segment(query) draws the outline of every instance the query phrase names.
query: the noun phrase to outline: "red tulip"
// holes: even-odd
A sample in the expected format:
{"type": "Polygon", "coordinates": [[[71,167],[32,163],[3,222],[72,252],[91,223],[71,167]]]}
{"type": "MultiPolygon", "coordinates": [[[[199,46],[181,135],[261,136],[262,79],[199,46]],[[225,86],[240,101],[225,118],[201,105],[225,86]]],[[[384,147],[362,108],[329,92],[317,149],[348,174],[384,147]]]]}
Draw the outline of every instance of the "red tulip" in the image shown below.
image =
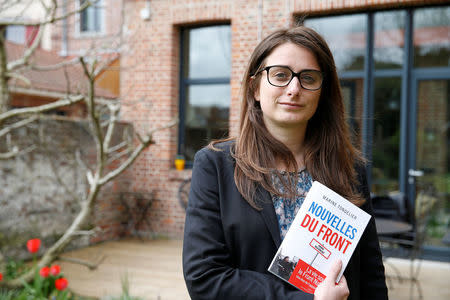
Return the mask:
{"type": "Polygon", "coordinates": [[[4,274],[0,273],[0,281],[4,280],[3,279],[3,275],[4,274]]]}
{"type": "Polygon", "coordinates": [[[44,278],[48,277],[50,272],[50,268],[46,266],[45,266],[41,268],[39,272],[40,276],[44,278]]]}
{"type": "Polygon", "coordinates": [[[60,278],[55,280],[55,288],[61,291],[67,288],[68,284],[68,280],[65,278],[60,278]]]}
{"type": "Polygon", "coordinates": [[[50,274],[54,276],[58,275],[60,272],[60,266],[58,265],[54,265],[52,266],[51,266],[50,270],[50,274]]]}
{"type": "Polygon", "coordinates": [[[31,239],[27,241],[27,248],[30,253],[34,253],[38,252],[39,249],[41,244],[41,240],[39,239],[31,239]]]}

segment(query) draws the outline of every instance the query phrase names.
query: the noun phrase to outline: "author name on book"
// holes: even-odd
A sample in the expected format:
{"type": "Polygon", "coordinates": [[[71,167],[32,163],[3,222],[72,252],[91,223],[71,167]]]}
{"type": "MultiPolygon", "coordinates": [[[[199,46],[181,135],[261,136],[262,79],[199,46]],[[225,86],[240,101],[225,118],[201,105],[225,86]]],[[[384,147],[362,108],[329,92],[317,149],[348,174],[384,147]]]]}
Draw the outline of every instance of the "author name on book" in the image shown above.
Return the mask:
{"type": "Polygon", "coordinates": [[[326,201],[332,205],[336,207],[341,211],[350,217],[355,220],[357,219],[357,216],[347,209],[339,204],[338,204],[330,198],[325,195],[323,195],[322,198],[326,201]]]}

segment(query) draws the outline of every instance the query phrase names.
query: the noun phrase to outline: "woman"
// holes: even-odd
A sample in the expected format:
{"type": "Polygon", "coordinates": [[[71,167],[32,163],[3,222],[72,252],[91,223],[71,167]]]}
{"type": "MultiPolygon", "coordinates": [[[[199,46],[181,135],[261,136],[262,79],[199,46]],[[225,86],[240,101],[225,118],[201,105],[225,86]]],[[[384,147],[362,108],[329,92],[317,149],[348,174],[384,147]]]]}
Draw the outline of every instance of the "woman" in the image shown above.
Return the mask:
{"type": "Polygon", "coordinates": [[[345,119],[343,102],[332,54],[321,36],[307,27],[298,27],[287,30],[279,30],[265,38],[253,52],[243,80],[243,100],[238,137],[213,143],[208,147],[201,150],[195,156],[189,200],[187,209],[183,250],[183,266],[186,283],[192,299],[314,299],[387,299],[384,269],[374,222],[372,218],[355,251],[338,286],[333,283],[341,267],[340,263],[334,263],[326,280],[317,288],[314,296],[300,291],[268,272],[267,269],[314,179],[326,185],[371,214],[372,211],[362,158],[352,144],[345,119]]]}

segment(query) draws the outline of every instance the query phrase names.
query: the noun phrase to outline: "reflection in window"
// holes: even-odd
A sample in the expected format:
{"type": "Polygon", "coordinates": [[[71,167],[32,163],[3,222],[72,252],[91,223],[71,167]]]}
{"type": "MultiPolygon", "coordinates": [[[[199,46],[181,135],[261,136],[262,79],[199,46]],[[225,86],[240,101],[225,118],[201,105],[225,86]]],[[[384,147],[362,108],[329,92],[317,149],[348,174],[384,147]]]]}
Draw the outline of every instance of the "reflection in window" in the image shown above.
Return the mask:
{"type": "Polygon", "coordinates": [[[214,26],[188,29],[182,31],[183,51],[182,56],[180,111],[179,146],[179,154],[183,154],[187,161],[192,161],[196,151],[206,145],[212,140],[228,136],[230,95],[231,45],[231,33],[229,25],[214,26]]]}
{"type": "Polygon", "coordinates": [[[443,67],[450,66],[450,7],[441,7],[437,8],[418,9],[414,11],[414,63],[415,67],[443,67]]]}
{"type": "Polygon", "coordinates": [[[361,144],[361,138],[360,134],[362,127],[363,101],[363,93],[364,83],[363,78],[355,78],[353,79],[349,79],[341,80],[341,90],[342,92],[347,120],[351,130],[352,134],[353,143],[359,148],[361,144]]]}
{"type": "Polygon", "coordinates": [[[416,146],[416,168],[424,171],[424,175],[418,181],[418,189],[423,190],[427,188],[433,187],[436,191],[437,200],[434,204],[430,213],[430,221],[427,225],[428,243],[434,246],[445,247],[450,246],[446,242],[445,236],[449,236],[450,228],[450,120],[450,80],[423,80],[419,82],[417,99],[418,103],[417,119],[416,146]]]}
{"type": "Polygon", "coordinates": [[[329,45],[334,56],[338,72],[353,70],[362,70],[364,66],[364,59],[366,47],[367,16],[360,14],[355,15],[331,17],[316,19],[308,19],[304,22],[306,26],[311,27],[321,34],[326,40],[329,45]]]}
{"type": "Polygon", "coordinates": [[[375,14],[375,45],[374,54],[375,68],[380,69],[385,69],[400,68],[402,67],[404,51],[403,48],[404,47],[405,19],[406,11],[395,11],[393,12],[383,12],[375,14]]]}
{"type": "Polygon", "coordinates": [[[211,27],[206,27],[191,29],[188,34],[184,34],[184,42],[189,55],[184,55],[184,63],[188,66],[185,70],[187,77],[191,79],[198,78],[206,78],[229,77],[231,72],[231,46],[230,48],[231,32],[229,26],[213,26],[211,27]]]}
{"type": "Polygon", "coordinates": [[[375,81],[375,94],[374,100],[375,104],[374,117],[374,128],[373,147],[372,192],[377,194],[386,194],[390,191],[394,191],[399,189],[398,179],[399,163],[400,127],[401,78],[377,78],[375,81]]]}
{"type": "Polygon", "coordinates": [[[185,154],[189,157],[193,157],[196,151],[213,139],[221,138],[227,136],[228,128],[229,111],[230,91],[229,84],[207,84],[205,85],[192,85],[188,87],[185,117],[185,131],[186,139],[190,142],[185,144],[185,154]]]}

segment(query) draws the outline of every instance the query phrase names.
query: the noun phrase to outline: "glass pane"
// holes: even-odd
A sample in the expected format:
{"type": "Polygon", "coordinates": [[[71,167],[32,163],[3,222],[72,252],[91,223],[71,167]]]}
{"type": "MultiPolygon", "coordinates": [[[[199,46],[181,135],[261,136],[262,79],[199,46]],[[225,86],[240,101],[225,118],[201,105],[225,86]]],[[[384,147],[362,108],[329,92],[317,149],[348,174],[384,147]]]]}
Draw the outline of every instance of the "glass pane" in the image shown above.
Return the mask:
{"type": "Polygon", "coordinates": [[[343,96],[344,103],[348,121],[353,134],[353,140],[354,144],[360,147],[361,143],[361,137],[360,133],[362,126],[363,102],[363,88],[364,82],[363,78],[356,78],[354,79],[349,79],[341,80],[341,88],[343,96]]]}
{"type": "Polygon", "coordinates": [[[374,94],[374,123],[372,160],[373,164],[372,171],[372,185],[371,190],[376,194],[385,195],[390,192],[399,190],[399,184],[398,180],[399,174],[399,152],[400,130],[400,114],[401,92],[401,79],[397,77],[392,78],[375,78],[374,94]]]}
{"type": "Polygon", "coordinates": [[[187,48],[184,56],[185,58],[185,68],[186,72],[185,77],[192,79],[199,78],[219,78],[230,77],[231,71],[231,33],[229,25],[222,25],[220,26],[214,26],[191,29],[184,37],[185,39],[184,44],[187,48]]]}
{"type": "Polygon", "coordinates": [[[17,25],[8,25],[6,29],[6,39],[12,42],[20,44],[25,44],[26,30],[25,26],[17,25]]]}
{"type": "MultiPolygon", "coordinates": [[[[88,22],[88,12],[90,7],[88,7],[80,12],[80,32],[82,32],[89,31],[88,22]]],[[[84,4],[86,0],[80,0],[79,4],[80,6],[84,5],[84,4]]]]}
{"type": "MultiPolygon", "coordinates": [[[[87,8],[80,12],[80,32],[100,32],[101,30],[102,13],[103,7],[103,0],[99,0],[95,5],[87,7],[87,8]]],[[[80,6],[85,4],[86,0],[79,0],[80,6]]]]}
{"type": "Polygon", "coordinates": [[[450,80],[428,80],[419,82],[418,91],[418,107],[416,140],[417,138],[416,153],[416,169],[424,171],[424,176],[418,178],[417,183],[417,192],[427,189],[431,187],[436,191],[435,196],[431,201],[436,201],[432,205],[431,217],[427,229],[427,243],[434,246],[444,246],[449,247],[450,205],[450,109],[450,80]]]}
{"type": "Polygon", "coordinates": [[[415,67],[443,67],[450,66],[450,7],[435,7],[437,8],[417,9],[414,13],[414,63],[415,67]]]}
{"type": "Polygon", "coordinates": [[[395,11],[393,12],[388,12],[376,13],[375,16],[374,60],[375,68],[380,69],[384,69],[401,68],[403,63],[404,48],[405,21],[406,11],[395,11]]]}
{"type": "Polygon", "coordinates": [[[188,87],[187,94],[187,102],[185,116],[185,156],[187,160],[193,160],[194,154],[202,147],[208,144],[211,140],[226,137],[228,136],[229,106],[231,97],[229,84],[211,84],[207,85],[192,85],[188,87]]]}
{"type": "Polygon", "coordinates": [[[366,50],[367,17],[364,13],[355,15],[332,17],[308,19],[304,22],[306,26],[312,27],[320,33],[327,41],[334,56],[338,72],[353,70],[363,70],[366,50]]]}

